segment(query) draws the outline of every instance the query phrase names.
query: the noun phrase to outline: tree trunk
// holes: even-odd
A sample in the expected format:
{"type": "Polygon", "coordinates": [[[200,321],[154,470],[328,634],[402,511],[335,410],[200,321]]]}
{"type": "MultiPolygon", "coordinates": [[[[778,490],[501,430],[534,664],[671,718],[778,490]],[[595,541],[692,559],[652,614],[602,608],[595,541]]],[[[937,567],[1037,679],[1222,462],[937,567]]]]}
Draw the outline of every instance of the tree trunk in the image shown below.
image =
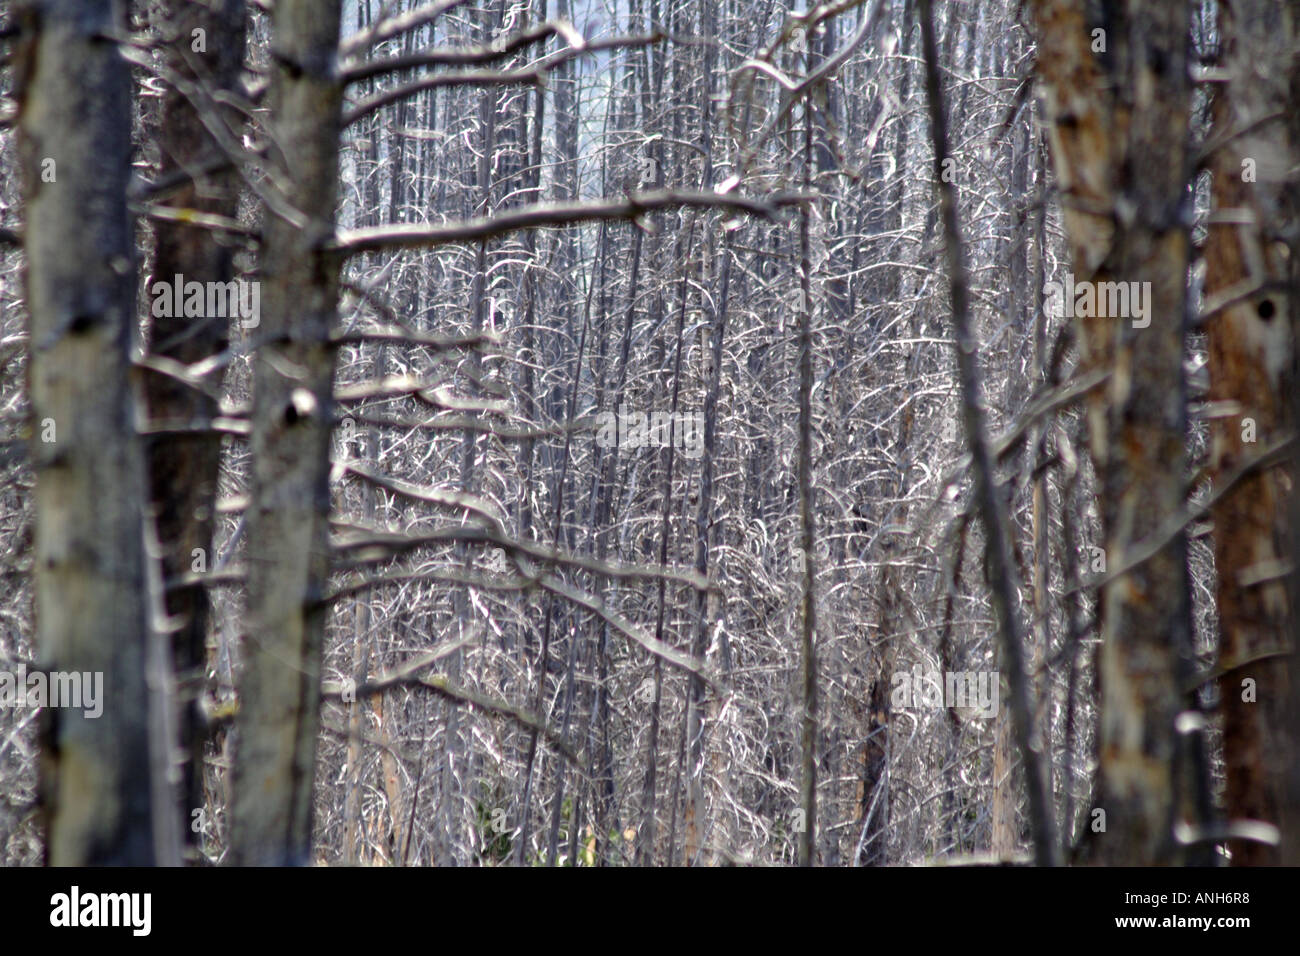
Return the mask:
{"type": "MultiPolygon", "coordinates": [[[[1211,310],[1217,302],[1237,299],[1207,319],[1211,402],[1224,403],[1212,423],[1211,466],[1218,482],[1288,433],[1292,423],[1283,385],[1293,351],[1287,296],[1281,292],[1288,270],[1286,255],[1271,238],[1284,217],[1280,201],[1295,154],[1289,149],[1284,120],[1288,101],[1287,76],[1274,70],[1294,48],[1294,14],[1279,5],[1251,0],[1220,4],[1224,65],[1232,78],[1215,93],[1213,142],[1223,142],[1212,157],[1212,205],[1205,251],[1205,301],[1211,310]]],[[[1284,748],[1288,600],[1280,565],[1289,553],[1289,480],[1275,468],[1246,477],[1213,509],[1220,642],[1218,668],[1224,728],[1225,810],[1229,822],[1260,821],[1277,825],[1286,759],[1284,748]]],[[[1279,862],[1277,849],[1264,842],[1230,841],[1232,865],[1259,865],[1279,862]]]]}
{"type": "Polygon", "coordinates": [[[26,300],[30,318],[29,391],[32,431],[31,458],[36,478],[33,578],[38,656],[42,667],[101,682],[101,715],[80,707],[44,708],[39,792],[45,816],[47,862],[52,865],[152,865],[156,861],[150,778],[149,689],[146,684],[147,624],[141,502],[145,473],[127,370],[135,316],[134,232],[126,201],[131,165],[132,86],[127,64],[105,36],[121,28],[108,0],[29,0],[14,11],[23,33],[16,64],[20,163],[26,180],[26,300]]]}
{"type": "MultiPolygon", "coordinates": [[[[811,211],[806,204],[800,211],[799,253],[800,261],[800,294],[798,312],[799,345],[798,426],[798,496],[803,560],[800,658],[801,664],[801,740],[800,805],[803,829],[798,838],[798,863],[808,868],[816,864],[817,796],[817,748],[819,731],[817,658],[816,654],[817,620],[815,549],[817,531],[814,504],[812,392],[813,382],[813,305],[811,301],[811,273],[809,223],[811,211]]],[[[810,100],[805,104],[804,135],[805,191],[811,191],[811,173],[813,134],[812,104],[810,100]]]]}
{"type": "Polygon", "coordinates": [[[1078,283],[1149,283],[1145,315],[1111,314],[1106,302],[1078,320],[1083,351],[1082,370],[1108,369],[1110,380],[1090,395],[1088,414],[1092,458],[1102,486],[1101,507],[1107,568],[1114,576],[1102,587],[1100,781],[1093,812],[1098,860],[1132,866],[1173,861],[1175,717],[1182,708],[1191,643],[1185,533],[1163,530],[1183,510],[1185,473],[1185,402],[1182,366],[1188,239],[1185,213],[1189,103],[1186,48],[1189,27],[1187,5],[1176,0],[1132,1],[1106,8],[1110,17],[1095,25],[1086,20],[1083,0],[1036,0],[1032,5],[1039,32],[1038,68],[1055,169],[1078,283]],[[1127,569],[1135,544],[1155,535],[1167,541],[1154,556],[1127,569]]]}
{"type": "MultiPolygon", "coordinates": [[[[208,6],[169,0],[159,12],[159,21],[172,26],[169,66],[192,86],[187,92],[168,85],[158,139],[161,156],[159,181],[182,176],[181,184],[165,199],[169,205],[232,218],[238,213],[238,180],[233,171],[194,172],[223,158],[193,99],[197,97],[209,123],[239,123],[232,111],[220,111],[210,94],[235,89],[244,60],[245,0],[227,0],[208,6]]],[[[212,542],[221,438],[216,432],[157,434],[146,442],[152,510],[159,542],[163,581],[213,567],[212,542]]],[[[205,646],[209,607],[206,589],[201,583],[167,588],[165,608],[178,629],[173,636],[173,658],[179,685],[180,737],[187,761],[182,787],[180,813],[186,838],[193,841],[192,810],[205,807],[203,772],[207,733],[201,709],[208,667],[205,646]]],[[[155,224],[154,282],[229,283],[234,275],[231,246],[214,240],[212,232],[166,219],[155,224]]],[[[229,342],[229,317],[209,315],[197,320],[184,314],[152,317],[151,353],[190,365],[222,352],[229,342]]],[[[144,378],[150,422],[158,426],[210,422],[219,413],[217,399],[170,376],[153,373],[144,378]]]]}
{"type": "Polygon", "coordinates": [[[949,151],[931,0],[921,0],[920,9],[928,105],[934,154],[934,173],[940,198],[940,208],[949,281],[964,427],[971,452],[975,499],[986,534],[986,564],[994,610],[999,626],[1000,658],[1006,669],[1017,746],[1023,758],[1034,837],[1036,862],[1040,865],[1055,865],[1057,856],[1052,808],[1038,743],[1033,739],[1031,694],[1024,661],[1024,647],[1017,607],[1017,585],[1009,538],[1005,505],[997,486],[992,456],[986,436],[982,390],[976,356],[976,341],[970,318],[968,279],[959,225],[956,191],[944,173],[949,151]]]}
{"type": "Polygon", "coordinates": [[[337,306],[337,263],[321,249],[333,233],[342,89],[335,61],[340,21],[340,0],[280,0],[275,7],[272,63],[273,154],[289,188],[285,201],[307,221],[290,223],[276,210],[267,209],[263,249],[263,343],[256,362],[253,437],[254,470],[248,520],[248,634],[237,728],[231,858],[234,864],[304,865],[310,862],[311,823],[325,606],[322,602],[329,565],[329,450],[332,425],[334,350],[329,341],[337,306]]]}

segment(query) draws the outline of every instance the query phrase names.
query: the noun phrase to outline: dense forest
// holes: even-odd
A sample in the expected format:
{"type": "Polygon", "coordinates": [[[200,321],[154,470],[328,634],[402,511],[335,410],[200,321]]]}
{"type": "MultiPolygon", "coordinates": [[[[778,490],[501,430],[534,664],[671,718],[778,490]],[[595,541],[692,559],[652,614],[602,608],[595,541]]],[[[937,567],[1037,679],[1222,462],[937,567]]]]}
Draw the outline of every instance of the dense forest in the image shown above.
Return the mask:
{"type": "Polygon", "coordinates": [[[1222,866],[1300,864],[1300,665],[1295,654],[1296,296],[1300,282],[1300,8],[1281,0],[639,0],[0,0],[0,862],[6,865],[193,865],[568,866],[1033,864],[1222,866]]]}

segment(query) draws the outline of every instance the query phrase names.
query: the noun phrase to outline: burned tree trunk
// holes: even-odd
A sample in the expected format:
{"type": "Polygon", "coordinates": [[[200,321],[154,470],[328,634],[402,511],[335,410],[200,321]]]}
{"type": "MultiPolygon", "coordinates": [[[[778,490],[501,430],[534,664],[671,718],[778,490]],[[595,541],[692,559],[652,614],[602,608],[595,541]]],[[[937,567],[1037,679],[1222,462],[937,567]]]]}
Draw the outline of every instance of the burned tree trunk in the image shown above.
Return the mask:
{"type": "Polygon", "coordinates": [[[329,564],[329,450],[332,426],[334,350],[330,337],[337,310],[338,263],[324,247],[333,236],[342,91],[336,60],[340,20],[340,0],[280,0],[274,18],[271,135],[278,168],[288,186],[284,207],[267,208],[262,261],[264,291],[261,330],[268,340],[259,350],[256,366],[253,435],[254,469],[248,519],[248,631],[237,727],[231,857],[235,864],[301,865],[310,862],[311,813],[319,713],[325,587],[329,564]]]}
{"type": "MultiPolygon", "coordinates": [[[[1288,76],[1274,69],[1294,48],[1294,13],[1275,4],[1246,0],[1220,5],[1223,63],[1231,79],[1215,93],[1212,158],[1212,205],[1205,251],[1205,292],[1211,399],[1217,412],[1212,421],[1211,464],[1217,483],[1225,482],[1256,455],[1287,436],[1292,423],[1285,390],[1294,351],[1286,291],[1287,253],[1278,240],[1286,183],[1295,155],[1287,138],[1288,76]]],[[[1275,468],[1246,475],[1218,503],[1213,512],[1220,644],[1217,669],[1224,726],[1225,808],[1229,823],[1255,821],[1277,825],[1286,761],[1284,746],[1288,601],[1283,563],[1289,553],[1289,479],[1275,468]]],[[[1265,842],[1230,841],[1233,866],[1278,863],[1277,849],[1265,842]]]]}
{"type": "Polygon", "coordinates": [[[82,707],[47,707],[43,714],[40,790],[46,822],[46,855],[51,865],[151,865],[156,862],[150,777],[149,691],[146,685],[146,595],[141,517],[144,470],[128,376],[131,331],[135,318],[135,265],[132,221],[126,205],[131,163],[132,89],[128,66],[108,37],[121,26],[111,17],[116,5],[92,0],[28,0],[15,11],[23,31],[18,63],[18,135],[26,204],[26,286],[30,340],[29,390],[32,428],[31,457],[36,477],[33,569],[37,644],[41,666],[100,683],[99,714],[82,707]]]}
{"type": "Polygon", "coordinates": [[[1112,576],[1102,586],[1100,781],[1094,804],[1098,858],[1113,864],[1148,864],[1173,859],[1172,827],[1175,811],[1175,718],[1181,708],[1191,642],[1185,536],[1180,524],[1185,482],[1183,339],[1188,247],[1186,198],[1189,101],[1186,49],[1189,24],[1186,4],[1170,1],[1114,4],[1106,21],[1089,23],[1082,0],[1037,0],[1032,5],[1039,33],[1038,69],[1057,180],[1077,278],[1065,287],[1096,292],[1091,307],[1084,297],[1062,304],[1076,310],[1085,370],[1105,369],[1110,372],[1105,388],[1093,392],[1087,410],[1092,455],[1101,486],[1106,565],[1112,576]],[[1162,545],[1148,557],[1136,550],[1154,539],[1162,545]]]}
{"type": "MultiPolygon", "coordinates": [[[[169,66],[184,84],[167,87],[158,139],[161,156],[159,183],[180,182],[164,197],[167,205],[233,219],[238,211],[238,182],[207,125],[233,125],[231,111],[219,107],[214,96],[234,90],[244,61],[244,0],[228,0],[209,6],[171,1],[161,9],[161,20],[171,32],[169,66]]],[[[188,572],[209,570],[221,441],[218,432],[188,430],[195,423],[209,423],[220,413],[215,397],[172,376],[151,372],[144,380],[150,424],[158,430],[145,443],[152,514],[161,551],[162,577],[168,583],[188,572]]],[[[164,603],[167,614],[178,623],[173,639],[173,659],[178,674],[181,744],[187,755],[180,809],[184,834],[192,836],[191,811],[204,806],[203,761],[206,733],[200,708],[205,680],[208,600],[203,584],[169,585],[164,603]]],[[[234,277],[232,245],[191,224],[166,219],[155,224],[154,289],[165,295],[174,282],[227,285],[234,277]]],[[[151,354],[189,365],[214,356],[228,347],[230,315],[191,317],[162,308],[151,320],[151,354]]],[[[239,316],[244,328],[256,328],[256,315],[239,316]]]]}

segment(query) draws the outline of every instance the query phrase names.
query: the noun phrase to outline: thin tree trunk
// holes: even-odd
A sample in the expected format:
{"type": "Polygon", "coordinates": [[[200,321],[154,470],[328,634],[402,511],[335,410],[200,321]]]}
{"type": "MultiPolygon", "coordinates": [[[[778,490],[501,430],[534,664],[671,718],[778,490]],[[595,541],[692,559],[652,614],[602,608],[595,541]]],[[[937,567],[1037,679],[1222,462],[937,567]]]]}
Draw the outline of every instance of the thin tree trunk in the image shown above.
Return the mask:
{"type": "Polygon", "coordinates": [[[311,861],[312,807],[325,607],[323,600],[329,566],[329,450],[332,427],[334,348],[329,341],[337,310],[338,265],[321,248],[333,235],[342,90],[335,64],[340,22],[340,0],[278,0],[274,14],[271,92],[274,152],[290,190],[284,199],[307,220],[294,224],[267,209],[263,251],[263,343],[256,362],[253,431],[254,469],[248,519],[248,636],[237,728],[230,860],[236,864],[305,865],[311,861]]]}
{"type": "Polygon", "coordinates": [[[1017,743],[1024,763],[1037,864],[1054,865],[1058,859],[1052,812],[1041,755],[1032,737],[1032,713],[1029,683],[1023,660],[1024,646],[1017,609],[1017,592],[1004,503],[995,485],[993,464],[986,437],[974,333],[971,327],[966,271],[954,186],[943,173],[949,153],[931,0],[921,0],[920,12],[931,130],[934,149],[934,172],[939,191],[951,295],[965,431],[972,453],[976,500],[986,532],[987,562],[995,612],[1000,630],[1002,659],[1006,665],[1017,743]]]}
{"type": "MultiPolygon", "coordinates": [[[[799,253],[800,259],[799,341],[798,434],[798,494],[803,558],[801,636],[801,751],[800,802],[803,829],[798,838],[798,861],[800,866],[809,867],[816,864],[818,700],[816,644],[817,622],[815,559],[816,526],[814,508],[811,390],[813,385],[813,310],[811,300],[811,273],[809,223],[810,211],[806,206],[800,209],[799,253]]],[[[812,103],[807,100],[804,134],[805,189],[810,191],[813,138],[812,103]]]]}

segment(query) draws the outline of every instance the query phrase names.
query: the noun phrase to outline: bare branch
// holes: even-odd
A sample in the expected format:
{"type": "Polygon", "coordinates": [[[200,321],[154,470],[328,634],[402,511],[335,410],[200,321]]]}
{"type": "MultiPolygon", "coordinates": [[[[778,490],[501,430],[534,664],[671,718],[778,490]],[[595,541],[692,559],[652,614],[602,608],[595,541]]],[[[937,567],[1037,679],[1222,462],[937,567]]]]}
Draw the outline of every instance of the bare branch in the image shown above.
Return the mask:
{"type": "Polygon", "coordinates": [[[477,241],[524,229],[567,226],[575,223],[633,219],[655,211],[689,207],[724,209],[775,220],[778,208],[802,201],[802,196],[786,194],[775,196],[769,202],[728,194],[680,190],[658,190],[653,192],[629,194],[624,200],[560,203],[528,207],[492,216],[434,226],[416,225],[395,225],[340,231],[332,247],[345,256],[396,248],[423,248],[477,241]]]}

